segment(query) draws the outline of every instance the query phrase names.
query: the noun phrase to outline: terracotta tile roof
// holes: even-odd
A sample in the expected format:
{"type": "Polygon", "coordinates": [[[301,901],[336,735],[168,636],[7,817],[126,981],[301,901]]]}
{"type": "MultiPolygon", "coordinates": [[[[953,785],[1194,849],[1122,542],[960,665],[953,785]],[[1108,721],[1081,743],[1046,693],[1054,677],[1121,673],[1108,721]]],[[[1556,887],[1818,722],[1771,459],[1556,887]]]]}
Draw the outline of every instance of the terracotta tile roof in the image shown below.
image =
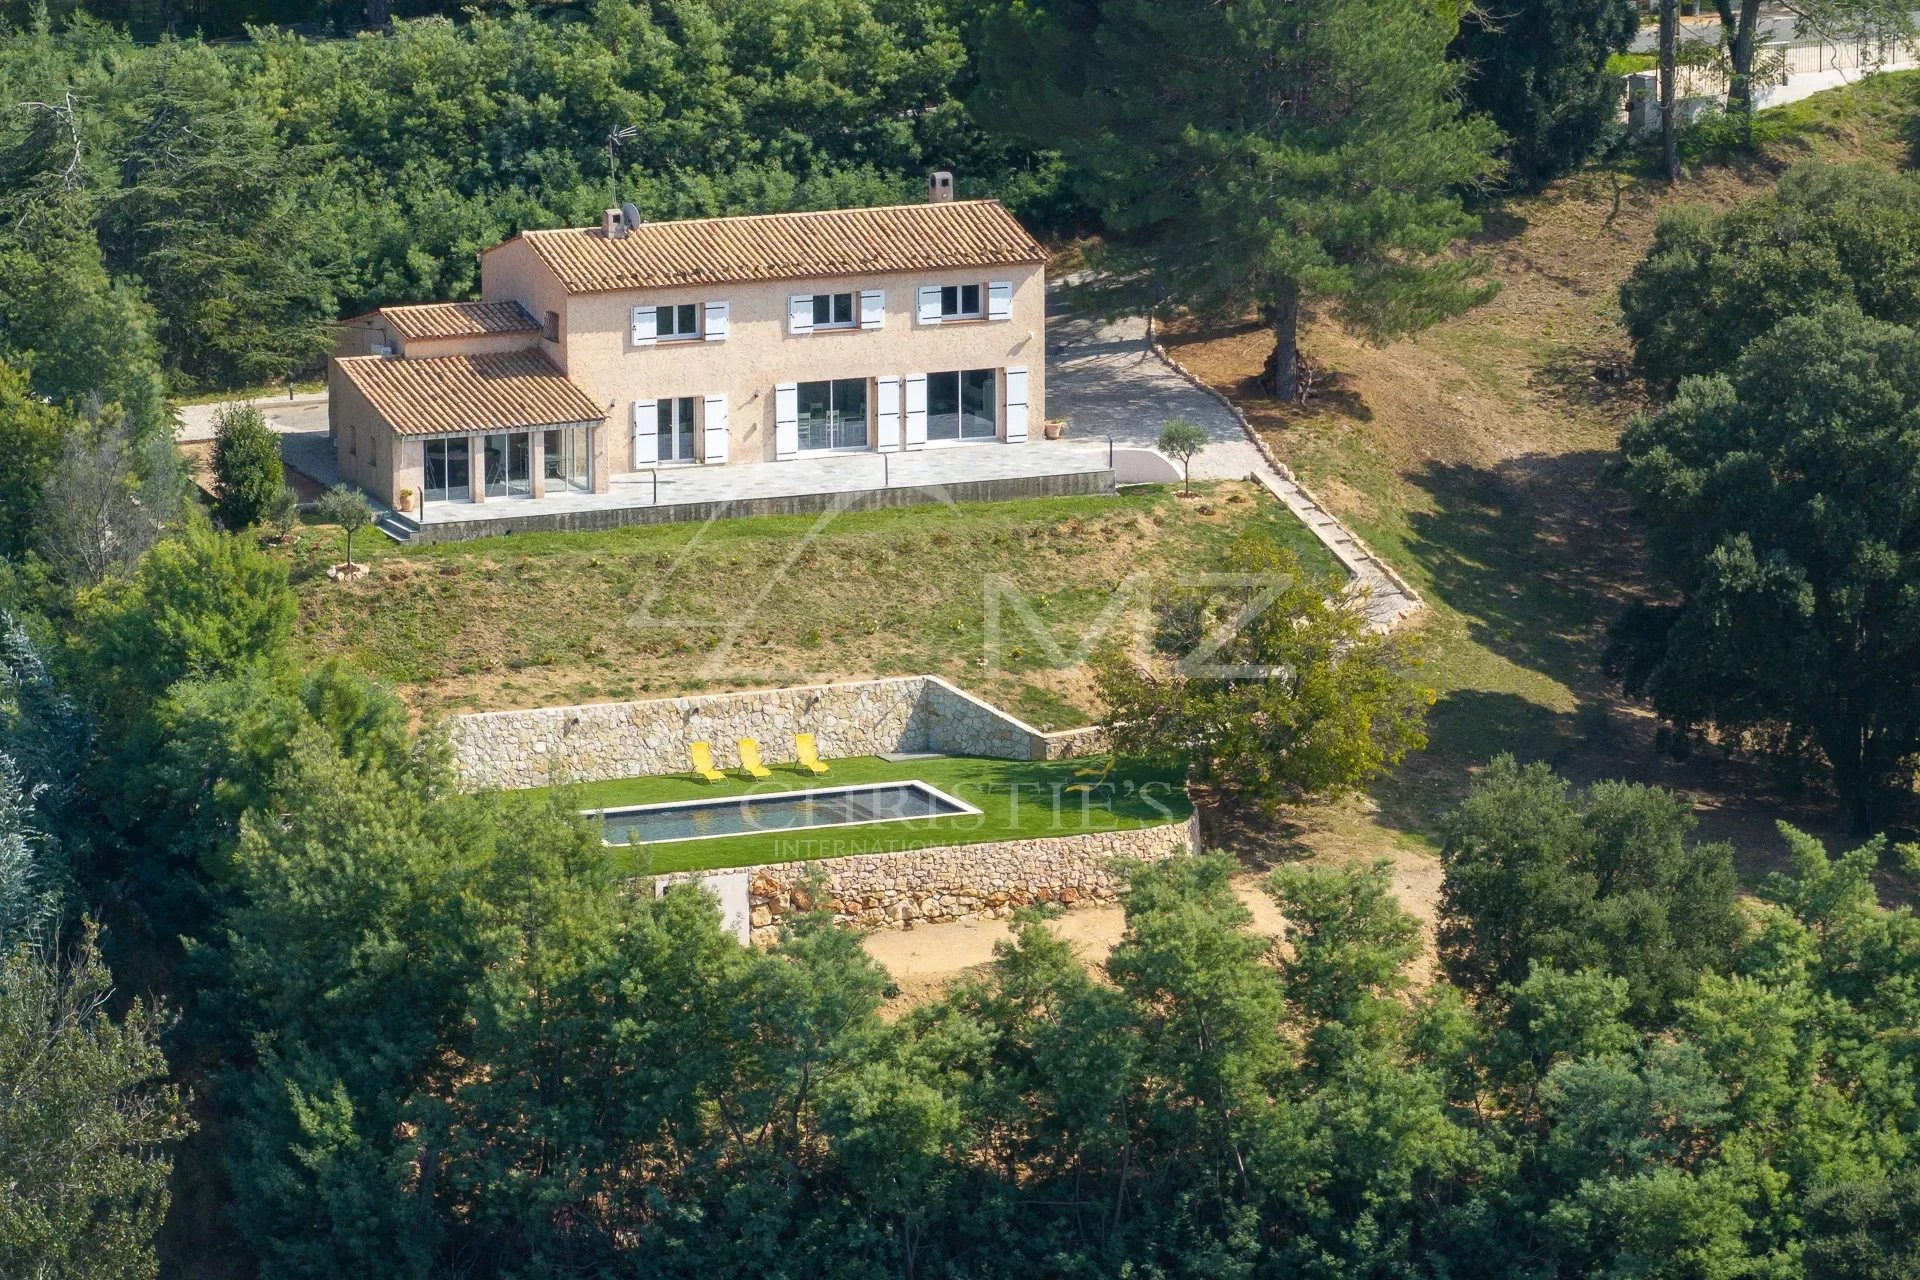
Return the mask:
{"type": "Polygon", "coordinates": [[[364,394],[379,414],[400,435],[427,435],[475,431],[523,429],[604,421],[607,412],[536,350],[413,359],[371,356],[341,358],[336,362],[343,375],[364,394]]]}
{"type": "Polygon", "coordinates": [[[641,224],[619,239],[608,239],[600,228],[531,230],[520,235],[571,293],[581,293],[692,284],[791,279],[1044,262],[1045,250],[998,201],[984,200],[762,215],[641,224]]]}
{"type": "Polygon", "coordinates": [[[540,325],[518,302],[464,302],[382,307],[378,312],[403,336],[409,339],[457,338],[540,331],[540,325]]]}

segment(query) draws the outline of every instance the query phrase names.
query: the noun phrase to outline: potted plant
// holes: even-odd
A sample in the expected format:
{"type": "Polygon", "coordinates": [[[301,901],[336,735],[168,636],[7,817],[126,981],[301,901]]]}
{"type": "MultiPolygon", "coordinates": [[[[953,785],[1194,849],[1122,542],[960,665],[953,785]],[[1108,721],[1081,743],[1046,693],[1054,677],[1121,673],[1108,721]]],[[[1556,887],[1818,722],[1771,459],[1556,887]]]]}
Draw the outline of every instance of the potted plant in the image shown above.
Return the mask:
{"type": "Polygon", "coordinates": [[[398,509],[404,513],[411,513],[414,508],[415,491],[411,488],[402,488],[398,495],[398,509]]]}
{"type": "Polygon", "coordinates": [[[1048,419],[1043,424],[1043,437],[1049,441],[1057,440],[1063,436],[1067,430],[1068,422],[1064,419],[1048,419]]]}

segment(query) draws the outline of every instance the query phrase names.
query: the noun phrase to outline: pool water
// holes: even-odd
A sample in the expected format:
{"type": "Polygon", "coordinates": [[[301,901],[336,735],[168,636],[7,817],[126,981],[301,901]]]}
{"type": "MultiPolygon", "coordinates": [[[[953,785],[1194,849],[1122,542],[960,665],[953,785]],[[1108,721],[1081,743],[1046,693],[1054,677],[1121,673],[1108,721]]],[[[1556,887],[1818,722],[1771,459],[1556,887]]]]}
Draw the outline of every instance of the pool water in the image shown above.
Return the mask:
{"type": "Polygon", "coordinates": [[[605,821],[605,841],[611,845],[642,844],[979,813],[977,809],[917,780],[903,782],[648,805],[598,811],[605,821]]]}

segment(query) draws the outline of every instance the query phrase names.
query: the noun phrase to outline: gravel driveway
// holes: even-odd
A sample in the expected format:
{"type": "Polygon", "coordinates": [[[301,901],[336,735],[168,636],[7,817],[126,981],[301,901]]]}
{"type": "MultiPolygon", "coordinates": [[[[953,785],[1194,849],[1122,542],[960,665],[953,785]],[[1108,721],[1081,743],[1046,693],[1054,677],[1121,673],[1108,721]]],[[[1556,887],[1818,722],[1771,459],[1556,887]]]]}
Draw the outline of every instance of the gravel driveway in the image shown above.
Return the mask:
{"type": "Polygon", "coordinates": [[[1264,463],[1232,415],[1218,400],[1197,388],[1155,356],[1148,345],[1145,318],[1134,317],[1108,323],[1073,314],[1056,285],[1048,285],[1047,415],[1069,421],[1068,440],[1103,441],[1110,436],[1119,444],[1152,447],[1167,421],[1180,417],[1205,429],[1213,442],[1193,459],[1194,479],[1242,479],[1264,469],[1264,463]]]}
{"type": "Polygon", "coordinates": [[[1302,521],[1342,563],[1351,577],[1369,593],[1365,611],[1375,626],[1386,630],[1423,606],[1415,594],[1291,477],[1277,473],[1247,437],[1235,416],[1216,398],[1195,386],[1151,352],[1144,317],[1102,323],[1072,313],[1056,284],[1049,283],[1047,415],[1070,421],[1066,439],[1087,443],[1111,437],[1119,444],[1152,447],[1166,421],[1181,417],[1207,430],[1211,443],[1192,460],[1194,479],[1256,479],[1302,521]]]}

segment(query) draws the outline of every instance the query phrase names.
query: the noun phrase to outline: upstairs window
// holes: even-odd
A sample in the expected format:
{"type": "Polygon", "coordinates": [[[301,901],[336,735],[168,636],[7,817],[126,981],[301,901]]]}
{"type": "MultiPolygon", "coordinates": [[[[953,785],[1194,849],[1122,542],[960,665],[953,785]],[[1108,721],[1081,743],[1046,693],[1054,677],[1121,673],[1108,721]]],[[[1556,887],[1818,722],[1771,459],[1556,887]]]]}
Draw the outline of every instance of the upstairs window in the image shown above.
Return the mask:
{"type": "Polygon", "coordinates": [[[655,337],[660,340],[699,338],[699,305],[692,303],[655,307],[655,337]]]}
{"type": "Polygon", "coordinates": [[[545,312],[542,331],[544,339],[549,342],[557,343],[560,339],[560,321],[558,312],[550,310],[545,312]]]}
{"type": "Polygon", "coordinates": [[[981,286],[977,284],[944,286],[940,290],[940,315],[941,319],[966,318],[978,318],[983,315],[981,286]]]}
{"type": "Polygon", "coordinates": [[[812,295],[812,316],[814,329],[852,327],[857,324],[856,294],[851,292],[812,295]]]}

